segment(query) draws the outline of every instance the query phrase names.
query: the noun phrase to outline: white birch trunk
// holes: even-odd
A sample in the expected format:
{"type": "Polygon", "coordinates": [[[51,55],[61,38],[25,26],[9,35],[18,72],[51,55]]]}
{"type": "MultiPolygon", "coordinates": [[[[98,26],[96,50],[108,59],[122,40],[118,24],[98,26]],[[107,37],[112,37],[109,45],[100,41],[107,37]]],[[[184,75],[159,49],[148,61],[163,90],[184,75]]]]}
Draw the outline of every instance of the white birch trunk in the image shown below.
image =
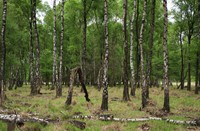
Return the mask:
{"type": "Polygon", "coordinates": [[[163,42],[163,57],[164,61],[162,62],[164,62],[163,69],[164,70],[163,73],[164,73],[163,75],[163,79],[164,95],[164,102],[163,109],[168,112],[170,111],[169,98],[169,87],[168,72],[168,54],[167,41],[168,37],[167,39],[168,27],[168,17],[167,4],[167,0],[163,0],[164,16],[164,27],[163,42]]]}
{"type": "Polygon", "coordinates": [[[146,12],[147,0],[144,0],[144,7],[142,19],[142,23],[140,31],[140,38],[139,42],[140,44],[140,48],[141,64],[141,69],[142,85],[142,108],[143,108],[145,107],[147,103],[146,96],[146,81],[144,69],[144,60],[143,45],[143,37],[144,27],[146,16],[146,12]]]}
{"type": "Polygon", "coordinates": [[[108,77],[107,79],[108,75],[107,77],[108,68],[108,64],[109,50],[108,35],[108,4],[107,0],[104,0],[104,29],[105,45],[105,51],[104,66],[103,83],[103,89],[102,100],[101,109],[104,110],[108,110],[108,88],[107,90],[108,86],[108,77]]]}
{"type": "Polygon", "coordinates": [[[0,79],[0,107],[3,103],[4,99],[5,96],[4,95],[4,81],[5,69],[5,65],[6,49],[5,41],[6,29],[6,25],[7,9],[7,0],[3,0],[3,11],[2,22],[1,37],[2,37],[1,40],[1,70],[0,74],[1,72],[0,79]]]}

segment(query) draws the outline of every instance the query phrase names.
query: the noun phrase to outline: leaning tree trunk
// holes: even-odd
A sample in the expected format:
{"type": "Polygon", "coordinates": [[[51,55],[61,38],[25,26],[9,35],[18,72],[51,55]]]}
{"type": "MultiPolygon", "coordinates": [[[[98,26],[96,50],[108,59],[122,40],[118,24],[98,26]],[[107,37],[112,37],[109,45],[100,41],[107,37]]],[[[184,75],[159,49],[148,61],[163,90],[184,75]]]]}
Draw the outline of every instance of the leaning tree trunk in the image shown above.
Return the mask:
{"type": "Polygon", "coordinates": [[[109,51],[108,36],[108,4],[107,0],[104,0],[104,35],[105,39],[104,37],[105,41],[105,53],[104,64],[103,71],[104,69],[103,80],[103,87],[104,85],[103,89],[102,100],[101,106],[101,110],[108,110],[108,88],[107,90],[108,86],[108,73],[107,75],[108,69],[108,63],[109,51]]]}
{"type": "Polygon", "coordinates": [[[169,82],[168,77],[168,54],[167,41],[168,25],[168,17],[167,4],[167,0],[163,0],[164,16],[164,27],[163,42],[163,55],[164,63],[163,67],[164,71],[162,72],[164,72],[163,76],[163,80],[164,84],[163,82],[164,92],[164,103],[163,110],[169,112],[170,112],[169,97],[169,84],[168,80],[169,82]]]}
{"type": "Polygon", "coordinates": [[[130,99],[129,95],[128,80],[128,47],[127,32],[127,0],[124,0],[123,6],[124,10],[123,21],[123,25],[124,41],[124,62],[123,64],[124,68],[123,66],[124,70],[124,84],[123,82],[124,86],[123,95],[123,100],[125,101],[129,101],[130,99]]]}
{"type": "Polygon", "coordinates": [[[142,19],[142,23],[140,31],[140,53],[141,61],[140,59],[141,63],[141,69],[142,85],[142,108],[145,108],[147,104],[146,95],[146,81],[144,69],[144,60],[143,45],[143,37],[144,27],[146,14],[147,0],[144,0],[144,7],[142,19]]]}
{"type": "Polygon", "coordinates": [[[135,75],[134,71],[133,56],[133,36],[134,38],[133,34],[134,36],[133,30],[134,32],[133,27],[133,25],[136,12],[137,2],[138,1],[134,0],[134,8],[131,21],[131,31],[130,46],[130,61],[131,75],[131,93],[129,93],[133,96],[135,96],[135,89],[136,91],[135,82],[135,75]]]}
{"type": "Polygon", "coordinates": [[[71,70],[70,79],[70,87],[69,87],[67,99],[65,103],[66,106],[70,105],[72,102],[73,88],[74,81],[77,79],[77,75],[79,76],[79,80],[81,84],[83,90],[85,94],[85,98],[88,103],[90,101],[86,87],[84,83],[84,80],[81,68],[79,67],[77,67],[71,70]]]}
{"type": "Polygon", "coordinates": [[[35,66],[35,70],[34,83],[35,81],[33,92],[30,93],[33,95],[35,95],[40,93],[40,88],[41,84],[40,79],[40,48],[39,39],[39,35],[37,30],[36,15],[36,0],[33,0],[33,22],[34,30],[36,45],[36,54],[35,58],[36,58],[35,66]]]}
{"type": "Polygon", "coordinates": [[[4,79],[5,73],[5,66],[6,50],[5,40],[6,30],[6,25],[7,9],[7,0],[3,0],[3,13],[2,20],[2,24],[1,37],[2,35],[1,42],[1,70],[0,74],[1,72],[0,81],[0,107],[3,103],[4,99],[5,96],[4,91],[4,83],[5,77],[4,79]]]}
{"type": "Polygon", "coordinates": [[[152,56],[153,50],[154,36],[154,32],[155,28],[154,30],[155,24],[154,26],[155,20],[155,10],[156,0],[152,0],[151,11],[152,18],[151,19],[151,26],[150,41],[148,54],[147,67],[147,88],[146,97],[149,98],[149,87],[153,86],[152,85],[152,56]]]}
{"type": "Polygon", "coordinates": [[[63,56],[63,49],[64,35],[64,8],[65,0],[62,0],[61,16],[61,34],[60,49],[60,60],[59,75],[59,86],[57,94],[58,93],[57,95],[59,96],[62,96],[62,74],[63,76],[62,70],[63,56]]]}

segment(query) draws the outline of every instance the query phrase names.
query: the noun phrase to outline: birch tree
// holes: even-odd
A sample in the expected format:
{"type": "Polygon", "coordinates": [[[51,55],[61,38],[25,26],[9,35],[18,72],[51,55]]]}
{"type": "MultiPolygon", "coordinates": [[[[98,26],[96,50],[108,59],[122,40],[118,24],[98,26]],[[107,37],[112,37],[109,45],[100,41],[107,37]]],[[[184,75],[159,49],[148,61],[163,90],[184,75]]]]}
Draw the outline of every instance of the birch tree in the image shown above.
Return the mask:
{"type": "Polygon", "coordinates": [[[103,92],[102,99],[101,110],[108,110],[108,88],[107,90],[108,86],[108,64],[109,50],[108,35],[108,1],[106,0],[104,0],[104,31],[105,47],[105,51],[104,66],[103,83],[103,92]]]}
{"type": "Polygon", "coordinates": [[[40,88],[41,84],[40,79],[40,49],[39,36],[37,28],[36,15],[36,0],[33,0],[33,21],[34,33],[36,45],[35,47],[36,47],[35,64],[35,68],[34,83],[35,81],[33,91],[31,93],[32,95],[36,95],[36,94],[40,93],[40,88]]]}
{"type": "Polygon", "coordinates": [[[141,78],[142,82],[142,108],[146,107],[147,102],[146,98],[147,100],[146,95],[146,79],[144,69],[144,60],[143,45],[143,37],[144,27],[146,16],[146,10],[147,4],[147,0],[144,0],[144,6],[142,20],[142,24],[140,30],[140,41],[139,39],[140,45],[140,59],[141,65],[140,63],[141,67],[141,74],[142,80],[141,78]]]}
{"type": "Polygon", "coordinates": [[[128,46],[127,31],[127,0],[124,0],[123,5],[124,14],[123,15],[123,33],[124,37],[123,35],[124,39],[124,60],[123,67],[124,73],[123,71],[124,75],[124,83],[123,98],[124,101],[129,101],[130,99],[129,95],[128,80],[128,46]]]}
{"type": "Polygon", "coordinates": [[[58,77],[57,62],[57,49],[56,45],[57,41],[56,32],[56,0],[54,0],[53,4],[54,16],[54,20],[53,35],[53,65],[52,80],[52,89],[53,89],[55,88],[54,86],[56,85],[56,95],[57,97],[58,87],[58,77]]]}
{"type": "Polygon", "coordinates": [[[63,63],[62,65],[63,61],[63,49],[64,35],[64,10],[65,0],[62,0],[61,15],[61,33],[60,48],[60,60],[59,75],[59,88],[57,93],[59,93],[56,95],[61,96],[62,96],[62,73],[63,75],[62,71],[63,63]]]}
{"type": "Polygon", "coordinates": [[[30,27],[29,31],[30,35],[30,52],[29,50],[30,54],[29,52],[30,57],[29,55],[30,69],[30,80],[31,90],[31,94],[35,93],[34,92],[34,80],[33,82],[34,76],[34,57],[32,56],[34,56],[33,52],[34,54],[33,49],[33,12],[34,14],[33,9],[34,9],[33,6],[33,0],[30,0],[31,9],[30,14],[29,27],[30,25],[29,29],[30,27]]]}
{"type": "Polygon", "coordinates": [[[164,101],[163,110],[169,112],[170,112],[169,97],[169,87],[168,72],[168,55],[167,42],[168,36],[167,38],[168,34],[167,35],[168,31],[168,15],[167,4],[167,0],[163,0],[164,16],[164,27],[163,42],[163,57],[164,61],[163,68],[163,79],[164,95],[164,101]]]}
{"type": "Polygon", "coordinates": [[[5,82],[4,84],[5,77],[4,79],[5,75],[5,68],[6,52],[5,38],[6,32],[6,25],[7,9],[7,0],[3,0],[3,11],[2,22],[1,37],[2,37],[1,40],[1,70],[0,74],[1,72],[0,81],[0,107],[3,103],[4,99],[5,96],[4,91],[4,86],[5,82]]]}
{"type": "Polygon", "coordinates": [[[153,50],[154,36],[155,24],[154,26],[155,20],[155,10],[156,0],[152,0],[151,7],[151,31],[150,36],[149,49],[148,53],[147,68],[147,90],[146,94],[148,99],[149,97],[149,87],[151,87],[152,83],[152,56],[153,50]]]}
{"type": "Polygon", "coordinates": [[[136,12],[137,2],[138,1],[134,0],[134,6],[131,22],[131,31],[130,46],[130,61],[131,75],[131,95],[134,96],[135,96],[135,89],[136,91],[135,84],[135,75],[134,71],[133,56],[133,47],[134,33],[133,24],[134,26],[134,20],[136,12]]]}

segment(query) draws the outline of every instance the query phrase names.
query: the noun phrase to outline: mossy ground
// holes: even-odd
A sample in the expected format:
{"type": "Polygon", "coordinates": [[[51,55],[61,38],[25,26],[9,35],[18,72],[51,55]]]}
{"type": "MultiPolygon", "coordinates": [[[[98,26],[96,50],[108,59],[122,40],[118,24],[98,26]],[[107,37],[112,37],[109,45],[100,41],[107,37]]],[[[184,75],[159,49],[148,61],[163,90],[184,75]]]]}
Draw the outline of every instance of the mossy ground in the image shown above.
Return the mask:
{"type": "MultiPolygon", "coordinates": [[[[25,86],[16,90],[6,91],[7,99],[4,104],[4,108],[14,111],[22,115],[26,115],[28,113],[35,113],[37,117],[55,119],[60,121],[56,123],[50,124],[46,126],[41,125],[37,123],[25,123],[21,130],[31,130],[54,131],[62,131],[66,130],[75,131],[81,130],[68,122],[71,116],[77,113],[81,113],[83,115],[96,115],[102,113],[100,109],[101,103],[102,91],[99,92],[95,87],[87,87],[89,95],[91,102],[89,103],[85,101],[84,94],[80,92],[80,88],[74,86],[74,91],[72,101],[72,105],[68,107],[65,107],[65,103],[67,94],[68,87],[63,87],[63,96],[59,98],[55,98],[55,90],[50,90],[44,86],[41,91],[44,94],[35,96],[30,96],[30,90],[29,86],[25,86]]],[[[150,98],[148,107],[142,111],[138,110],[141,106],[141,89],[137,88],[135,97],[131,97],[131,101],[126,102],[122,101],[122,97],[123,87],[109,87],[109,110],[103,113],[107,114],[111,114],[116,117],[123,118],[138,118],[150,116],[162,116],[162,113],[160,113],[160,109],[162,109],[163,103],[163,91],[159,88],[150,88],[150,98]]],[[[169,123],[162,121],[135,122],[123,122],[125,123],[117,122],[106,121],[92,120],[79,120],[86,123],[86,131],[112,131],[142,130],[142,127],[147,126],[151,131],[155,131],[188,130],[200,130],[200,128],[183,125],[178,125],[169,123]]],[[[170,101],[171,113],[163,117],[179,120],[189,120],[200,117],[200,95],[194,95],[194,91],[178,90],[174,87],[170,87],[170,101]]],[[[6,123],[0,122],[0,131],[4,131],[7,127],[6,123]]],[[[19,130],[17,127],[16,130],[19,130]]]]}

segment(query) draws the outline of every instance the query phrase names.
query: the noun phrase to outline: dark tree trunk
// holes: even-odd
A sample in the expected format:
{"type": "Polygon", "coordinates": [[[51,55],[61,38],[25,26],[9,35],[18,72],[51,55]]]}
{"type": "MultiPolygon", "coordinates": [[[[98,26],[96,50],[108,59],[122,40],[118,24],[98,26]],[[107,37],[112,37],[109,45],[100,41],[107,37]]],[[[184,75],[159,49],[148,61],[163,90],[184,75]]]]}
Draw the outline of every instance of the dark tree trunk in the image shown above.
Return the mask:
{"type": "Polygon", "coordinates": [[[86,42],[87,27],[87,17],[86,4],[86,0],[84,0],[83,3],[84,10],[83,13],[83,18],[84,22],[83,29],[83,41],[82,56],[82,69],[85,83],[86,81],[86,44],[87,40],[86,42]]]}
{"type": "Polygon", "coordinates": [[[136,53],[135,57],[136,63],[136,72],[135,83],[137,87],[140,87],[140,58],[139,43],[139,0],[137,0],[137,4],[136,19],[136,31],[135,29],[136,33],[136,45],[137,43],[136,48],[136,53]]]}
{"type": "Polygon", "coordinates": [[[5,68],[6,52],[6,46],[5,41],[6,29],[6,25],[7,9],[7,0],[3,0],[3,13],[2,20],[2,24],[1,37],[2,35],[1,42],[1,67],[0,71],[1,70],[0,74],[1,72],[0,81],[0,107],[3,104],[5,95],[4,92],[4,86],[5,82],[4,84],[5,76],[4,78],[5,74],[5,68]]]}
{"type": "Polygon", "coordinates": [[[148,99],[149,97],[149,87],[153,86],[152,85],[152,56],[153,50],[154,36],[155,24],[154,26],[155,20],[155,10],[156,0],[152,0],[151,11],[152,18],[151,21],[151,29],[150,38],[149,49],[148,53],[147,66],[147,90],[146,95],[148,99]]]}
{"type": "Polygon", "coordinates": [[[191,89],[191,63],[190,50],[191,39],[191,35],[189,33],[188,38],[188,77],[187,86],[187,90],[190,91],[191,89]]]}
{"type": "Polygon", "coordinates": [[[163,76],[163,80],[164,84],[163,82],[164,92],[164,103],[163,110],[169,112],[170,112],[169,97],[169,87],[168,72],[168,52],[167,43],[168,37],[167,39],[168,27],[168,15],[167,4],[167,0],[163,0],[164,16],[164,27],[163,42],[163,58],[164,60],[163,71],[164,69],[163,74],[164,72],[163,76]]]}
{"type": "Polygon", "coordinates": [[[33,55],[34,57],[33,52],[33,29],[32,31],[33,27],[33,0],[30,0],[31,7],[30,18],[29,24],[30,28],[30,32],[29,30],[30,36],[30,54],[29,58],[31,59],[29,59],[30,65],[30,79],[31,93],[32,94],[34,90],[34,80],[33,82],[34,76],[34,67],[33,62],[34,64],[33,55]]]}
{"type": "Polygon", "coordinates": [[[124,86],[123,95],[123,100],[125,101],[129,101],[130,99],[129,95],[128,80],[128,46],[127,31],[127,3],[128,5],[127,0],[124,0],[123,7],[124,11],[123,20],[123,25],[124,41],[124,62],[123,64],[124,68],[123,66],[124,72],[124,84],[123,82],[124,86]]]}
{"type": "Polygon", "coordinates": [[[194,16],[195,18],[194,14],[195,16],[195,11],[192,11],[190,10],[192,14],[191,14],[192,16],[191,17],[188,15],[189,11],[189,6],[188,8],[188,13],[187,11],[186,16],[188,20],[188,35],[187,33],[188,41],[188,77],[187,86],[187,90],[190,91],[191,89],[191,54],[190,50],[191,40],[193,34],[194,28],[194,21],[195,23],[194,16]]]}
{"type": "Polygon", "coordinates": [[[102,97],[101,110],[108,110],[108,88],[107,90],[108,86],[108,73],[107,75],[108,69],[108,64],[109,50],[108,35],[108,4],[107,0],[104,0],[104,31],[105,47],[105,53],[104,64],[103,71],[104,69],[103,80],[103,92],[102,97]]]}
{"type": "Polygon", "coordinates": [[[195,94],[198,94],[199,86],[198,79],[199,81],[199,53],[197,49],[196,58],[196,70],[195,83],[195,94]]]}
{"type": "Polygon", "coordinates": [[[59,86],[58,90],[57,94],[58,92],[57,96],[62,96],[62,80],[63,76],[62,78],[63,74],[62,72],[63,68],[63,49],[64,35],[64,10],[65,0],[62,0],[61,16],[61,34],[60,49],[60,60],[59,75],[59,86]]]}
{"type": "Polygon", "coordinates": [[[33,89],[31,93],[31,95],[35,95],[40,93],[40,88],[41,84],[40,79],[40,48],[39,39],[39,35],[37,30],[36,15],[36,0],[33,0],[33,22],[34,30],[36,45],[36,55],[35,59],[36,57],[35,68],[35,74],[34,78],[33,82],[34,80],[34,85],[33,89]]]}
{"type": "Polygon", "coordinates": [[[140,59],[141,65],[141,69],[142,85],[142,108],[145,108],[147,104],[146,95],[146,80],[144,68],[144,60],[143,45],[143,37],[144,27],[146,16],[146,10],[147,4],[147,0],[144,0],[144,7],[142,19],[142,23],[140,31],[140,57],[141,61],[140,59]]]}
{"type": "Polygon", "coordinates": [[[7,125],[7,131],[15,131],[15,129],[16,123],[14,122],[8,122],[7,125]]]}
{"type": "MultiPolygon", "coordinates": [[[[199,71],[199,62],[200,52],[199,54],[200,50],[200,47],[198,43],[197,47],[198,46],[197,52],[196,56],[197,54],[196,58],[197,56],[196,61],[196,70],[195,85],[195,94],[198,94],[200,83],[199,79],[200,81],[199,71]]],[[[198,19],[199,23],[199,28],[200,26],[200,0],[198,0],[198,17],[199,15],[198,19]]],[[[200,36],[200,29],[199,32],[198,31],[199,34],[199,38],[200,36]]],[[[199,43],[200,41],[200,40],[198,41],[199,43]]]]}
{"type": "Polygon", "coordinates": [[[131,94],[130,92],[131,96],[135,96],[135,89],[136,91],[135,82],[135,74],[134,70],[133,57],[133,36],[134,34],[133,25],[136,12],[137,2],[138,1],[134,0],[134,8],[131,21],[131,31],[130,46],[130,61],[131,75],[131,94]]]}
{"type": "Polygon", "coordinates": [[[181,89],[184,89],[184,62],[183,49],[182,36],[182,32],[181,30],[180,37],[180,41],[181,55],[181,82],[180,80],[181,84],[180,85],[181,89]]]}

